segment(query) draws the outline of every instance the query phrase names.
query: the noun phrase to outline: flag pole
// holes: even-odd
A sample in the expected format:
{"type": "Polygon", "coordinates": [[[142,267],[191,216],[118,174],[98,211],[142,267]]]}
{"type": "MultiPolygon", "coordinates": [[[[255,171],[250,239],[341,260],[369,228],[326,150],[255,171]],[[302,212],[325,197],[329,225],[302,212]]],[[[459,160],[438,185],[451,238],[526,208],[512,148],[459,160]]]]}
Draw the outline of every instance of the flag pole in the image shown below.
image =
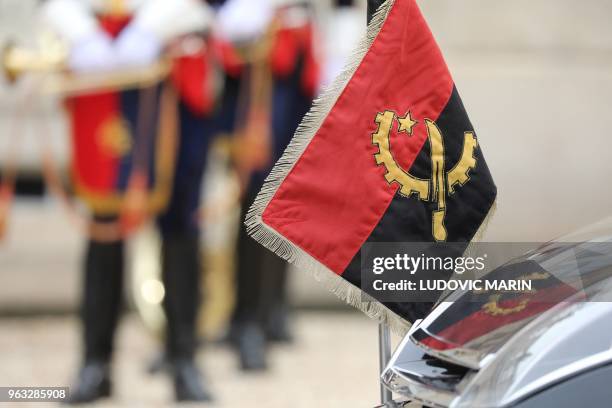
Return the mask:
{"type": "MultiPolygon", "coordinates": [[[[391,357],[391,340],[389,327],[385,323],[381,322],[378,327],[379,341],[379,365],[380,373],[381,375],[391,357]]],[[[385,387],[380,381],[380,392],[381,402],[384,406],[392,402],[392,392],[385,387]]]]}
{"type": "MultiPolygon", "coordinates": [[[[391,356],[391,340],[389,326],[381,321],[378,326],[379,346],[379,364],[380,374],[382,374],[391,356]]],[[[385,0],[367,0],[367,23],[369,24],[376,10],[383,4],[385,0]]],[[[385,405],[392,402],[392,393],[383,386],[381,381],[380,386],[380,393],[381,403],[385,405]]]]}

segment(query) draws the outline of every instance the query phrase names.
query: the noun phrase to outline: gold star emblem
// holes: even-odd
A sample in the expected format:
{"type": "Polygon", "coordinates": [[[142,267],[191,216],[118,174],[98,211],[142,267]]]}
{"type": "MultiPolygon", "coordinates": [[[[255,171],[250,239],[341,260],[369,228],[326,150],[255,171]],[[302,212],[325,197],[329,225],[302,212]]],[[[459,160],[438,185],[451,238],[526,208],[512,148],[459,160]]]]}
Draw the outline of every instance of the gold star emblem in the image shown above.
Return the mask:
{"type": "Polygon", "coordinates": [[[411,117],[411,113],[409,110],[403,118],[399,117],[398,118],[399,125],[398,129],[398,133],[399,132],[405,131],[408,135],[412,135],[413,127],[419,122],[417,121],[412,119],[411,117]]]}

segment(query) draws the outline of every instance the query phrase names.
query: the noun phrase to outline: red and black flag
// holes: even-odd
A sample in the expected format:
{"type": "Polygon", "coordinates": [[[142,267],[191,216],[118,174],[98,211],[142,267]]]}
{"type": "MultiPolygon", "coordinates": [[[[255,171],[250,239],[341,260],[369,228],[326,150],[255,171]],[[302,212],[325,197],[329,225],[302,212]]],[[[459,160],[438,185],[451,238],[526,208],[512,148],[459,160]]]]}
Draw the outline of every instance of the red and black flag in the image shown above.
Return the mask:
{"type": "Polygon", "coordinates": [[[337,278],[333,284],[334,291],[369,314],[401,328],[420,314],[418,304],[366,302],[359,289],[361,281],[360,248],[368,242],[471,242],[494,206],[496,189],[475,134],[442,55],[417,5],[415,0],[387,0],[372,19],[366,37],[357,51],[354,60],[315,104],[298,129],[292,142],[270,175],[247,216],[247,227],[254,238],[284,258],[306,269],[337,278]]]}

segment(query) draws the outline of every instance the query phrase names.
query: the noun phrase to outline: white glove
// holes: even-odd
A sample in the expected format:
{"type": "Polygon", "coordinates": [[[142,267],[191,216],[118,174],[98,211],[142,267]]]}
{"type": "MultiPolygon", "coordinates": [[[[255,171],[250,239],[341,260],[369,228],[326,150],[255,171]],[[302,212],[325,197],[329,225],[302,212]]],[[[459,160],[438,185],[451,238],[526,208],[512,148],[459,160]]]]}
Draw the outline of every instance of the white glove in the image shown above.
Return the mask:
{"type": "Polygon", "coordinates": [[[116,66],[115,52],[113,47],[112,40],[107,34],[100,30],[97,30],[73,43],[68,56],[68,66],[72,71],[79,72],[84,72],[107,71],[113,70],[116,66]]]}
{"type": "Polygon", "coordinates": [[[228,0],[220,9],[217,16],[217,28],[219,36],[224,39],[233,42],[243,42],[257,40],[266,30],[274,15],[274,8],[269,0],[228,0]]]}
{"type": "Polygon", "coordinates": [[[137,24],[131,23],[124,29],[116,40],[115,46],[116,62],[118,67],[137,67],[146,66],[153,63],[158,59],[163,47],[162,43],[154,33],[148,31],[137,24]]]}

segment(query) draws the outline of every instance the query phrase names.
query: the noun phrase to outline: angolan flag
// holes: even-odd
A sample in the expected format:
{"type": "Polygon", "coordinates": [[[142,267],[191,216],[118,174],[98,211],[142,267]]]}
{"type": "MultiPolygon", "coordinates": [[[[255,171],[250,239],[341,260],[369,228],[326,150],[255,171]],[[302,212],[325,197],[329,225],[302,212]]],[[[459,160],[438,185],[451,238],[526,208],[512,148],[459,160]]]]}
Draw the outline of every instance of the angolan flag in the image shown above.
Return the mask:
{"type": "Polygon", "coordinates": [[[247,216],[246,225],[253,237],[285,259],[324,278],[331,277],[332,290],[370,315],[401,329],[426,312],[424,304],[408,303],[379,303],[360,292],[360,250],[366,242],[468,242],[473,239],[494,205],[496,190],[477,138],[440,51],[417,5],[415,0],[387,0],[372,19],[366,37],[355,54],[353,61],[314,105],[298,129],[291,143],[272,171],[247,216]]]}

